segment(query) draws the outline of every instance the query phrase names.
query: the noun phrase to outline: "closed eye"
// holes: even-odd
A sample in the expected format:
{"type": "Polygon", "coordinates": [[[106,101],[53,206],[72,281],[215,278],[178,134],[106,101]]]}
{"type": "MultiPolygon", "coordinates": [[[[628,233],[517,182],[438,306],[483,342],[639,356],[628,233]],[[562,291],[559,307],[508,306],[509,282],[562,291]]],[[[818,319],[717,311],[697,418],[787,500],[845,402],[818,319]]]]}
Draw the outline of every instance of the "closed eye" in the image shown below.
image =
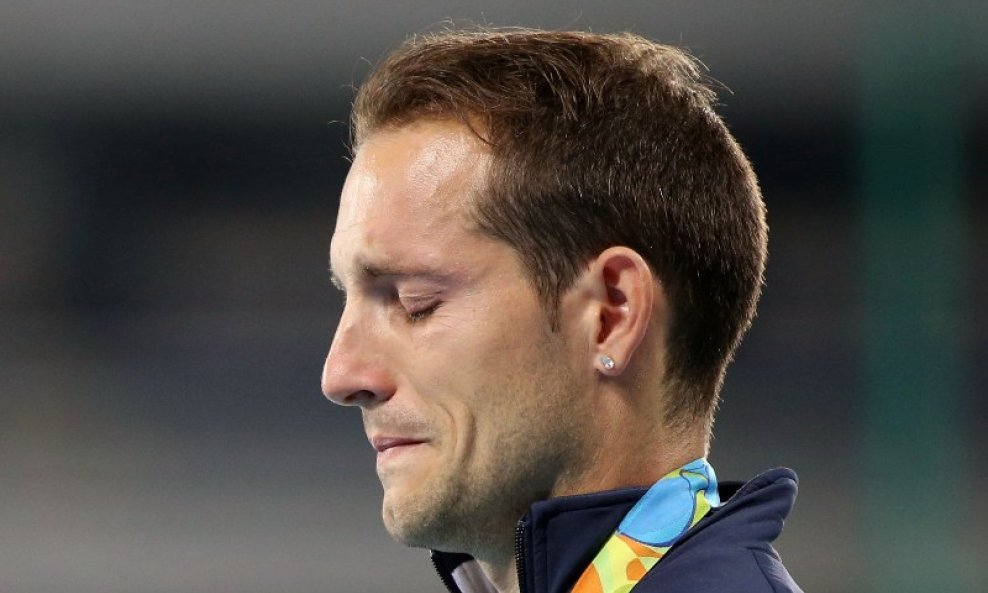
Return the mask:
{"type": "Polygon", "coordinates": [[[406,309],[406,317],[408,321],[413,323],[415,322],[422,321],[436,311],[441,304],[441,301],[436,301],[431,304],[423,308],[413,309],[406,309]]]}

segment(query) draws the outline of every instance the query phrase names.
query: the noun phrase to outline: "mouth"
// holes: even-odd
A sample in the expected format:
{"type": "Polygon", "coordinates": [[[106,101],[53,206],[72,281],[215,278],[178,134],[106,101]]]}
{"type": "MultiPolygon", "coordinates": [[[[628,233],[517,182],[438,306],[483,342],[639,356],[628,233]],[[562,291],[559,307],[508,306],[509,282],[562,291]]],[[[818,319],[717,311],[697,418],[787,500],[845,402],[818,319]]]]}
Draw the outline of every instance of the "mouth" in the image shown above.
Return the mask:
{"type": "Polygon", "coordinates": [[[391,457],[401,453],[412,449],[418,445],[425,444],[424,440],[411,437],[375,436],[370,439],[371,444],[378,454],[378,458],[391,457]]]}

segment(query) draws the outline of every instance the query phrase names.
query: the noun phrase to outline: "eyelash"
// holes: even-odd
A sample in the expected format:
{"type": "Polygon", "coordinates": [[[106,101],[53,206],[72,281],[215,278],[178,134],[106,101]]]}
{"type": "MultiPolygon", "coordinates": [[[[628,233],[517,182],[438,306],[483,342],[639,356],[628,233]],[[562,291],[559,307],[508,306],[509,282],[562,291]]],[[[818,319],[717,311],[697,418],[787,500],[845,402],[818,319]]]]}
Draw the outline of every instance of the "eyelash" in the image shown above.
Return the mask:
{"type": "Polygon", "coordinates": [[[441,303],[437,302],[423,309],[412,311],[406,311],[405,316],[409,323],[415,323],[423,320],[429,316],[438,308],[441,303]]]}

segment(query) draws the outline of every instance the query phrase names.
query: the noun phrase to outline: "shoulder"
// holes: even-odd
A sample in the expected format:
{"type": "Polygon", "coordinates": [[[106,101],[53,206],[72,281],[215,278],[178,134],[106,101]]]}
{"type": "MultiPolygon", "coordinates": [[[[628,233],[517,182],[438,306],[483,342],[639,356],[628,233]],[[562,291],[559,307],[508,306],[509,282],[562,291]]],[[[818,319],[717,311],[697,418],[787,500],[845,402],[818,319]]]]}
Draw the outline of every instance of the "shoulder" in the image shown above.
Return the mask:
{"type": "Polygon", "coordinates": [[[781,533],[782,525],[794,502],[796,491],[796,476],[792,471],[783,468],[765,472],[741,487],[727,502],[698,523],[634,589],[635,593],[661,592],[666,593],[704,591],[708,593],[802,593],[789,574],[771,543],[781,533]]]}
{"type": "Polygon", "coordinates": [[[633,593],[694,593],[699,590],[708,593],[802,593],[782,563],[778,555],[770,545],[762,548],[737,547],[684,553],[665,559],[636,586],[633,593]]]}

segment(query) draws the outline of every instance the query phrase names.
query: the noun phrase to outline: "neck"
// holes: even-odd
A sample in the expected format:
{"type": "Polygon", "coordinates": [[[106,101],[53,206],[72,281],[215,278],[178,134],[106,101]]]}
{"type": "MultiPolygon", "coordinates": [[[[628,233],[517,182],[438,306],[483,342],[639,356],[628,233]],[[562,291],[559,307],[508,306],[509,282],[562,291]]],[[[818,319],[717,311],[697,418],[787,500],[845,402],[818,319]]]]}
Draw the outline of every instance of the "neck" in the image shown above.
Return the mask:
{"type": "Polygon", "coordinates": [[[673,431],[652,420],[662,414],[661,410],[637,410],[618,405],[608,409],[605,405],[597,409],[592,426],[586,429],[588,434],[607,435],[606,439],[590,439],[584,443],[586,447],[581,460],[560,476],[552,492],[552,496],[563,496],[631,487],[649,487],[669,472],[707,454],[706,428],[699,426],[689,431],[673,431]]]}
{"type": "MultiPolygon", "coordinates": [[[[649,487],[671,471],[707,454],[707,436],[705,427],[699,426],[690,431],[672,431],[653,419],[661,417],[662,411],[657,405],[652,409],[640,409],[627,405],[627,401],[641,401],[645,398],[612,398],[612,405],[598,407],[593,416],[593,426],[587,426],[587,434],[607,435],[607,438],[589,439],[583,444],[587,447],[567,471],[558,476],[548,496],[555,497],[590,493],[629,487],[649,487]]],[[[508,546],[470,552],[498,593],[518,593],[519,586],[512,539],[508,546]]]]}
{"type": "MultiPolygon", "coordinates": [[[[578,479],[560,484],[553,497],[597,492],[625,487],[643,486],[649,487],[671,471],[705,455],[705,447],[703,443],[691,444],[680,442],[673,446],[666,447],[655,445],[659,451],[642,462],[634,456],[625,455],[616,463],[602,463],[609,458],[603,456],[594,464],[598,472],[585,475],[578,479]]],[[[517,568],[513,549],[490,555],[481,553],[474,555],[486,576],[498,593],[519,593],[519,586],[517,568]]]]}
{"type": "Polygon", "coordinates": [[[490,562],[478,559],[478,561],[487,577],[495,587],[498,593],[519,593],[519,586],[516,563],[513,554],[506,559],[496,562],[490,562]]]}

